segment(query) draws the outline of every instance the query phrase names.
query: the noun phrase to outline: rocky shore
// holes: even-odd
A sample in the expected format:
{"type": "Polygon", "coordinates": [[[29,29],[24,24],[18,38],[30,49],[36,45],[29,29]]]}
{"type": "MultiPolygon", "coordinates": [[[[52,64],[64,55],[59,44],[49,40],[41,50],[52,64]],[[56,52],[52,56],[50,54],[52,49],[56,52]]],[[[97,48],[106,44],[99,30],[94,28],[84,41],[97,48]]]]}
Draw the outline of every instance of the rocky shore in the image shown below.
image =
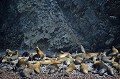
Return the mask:
{"type": "Polygon", "coordinates": [[[6,49],[6,50],[5,54],[0,56],[0,79],[120,79],[120,57],[119,51],[113,46],[110,53],[106,52],[108,53],[102,52],[104,53],[87,53],[82,45],[81,44],[81,49],[82,53],[74,53],[70,54],[69,52],[65,52],[61,51],[61,53],[58,53],[51,56],[46,54],[37,47],[35,53],[32,53],[24,52],[21,56],[16,49],[16,51],[11,51],[10,49],[6,49]]]}
{"type": "MultiPolygon", "coordinates": [[[[50,75],[48,74],[43,74],[37,75],[33,77],[29,78],[28,79],[120,79],[120,76],[119,75],[109,76],[111,75],[104,76],[100,76],[97,74],[87,73],[89,74],[71,74],[65,75],[61,73],[62,74],[59,73],[57,74],[50,75]]],[[[20,77],[20,75],[15,72],[7,70],[8,69],[2,68],[0,66],[0,79],[26,79],[28,78],[24,78],[20,77]]]]}

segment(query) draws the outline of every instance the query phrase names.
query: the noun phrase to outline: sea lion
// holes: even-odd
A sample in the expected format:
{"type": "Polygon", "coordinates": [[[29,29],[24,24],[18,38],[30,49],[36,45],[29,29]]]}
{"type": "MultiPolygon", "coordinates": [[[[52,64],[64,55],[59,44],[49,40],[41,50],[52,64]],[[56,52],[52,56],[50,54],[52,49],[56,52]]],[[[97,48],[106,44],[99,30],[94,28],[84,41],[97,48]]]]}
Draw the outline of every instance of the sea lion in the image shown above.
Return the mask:
{"type": "Polygon", "coordinates": [[[120,72],[120,64],[116,62],[112,62],[112,66],[118,71],[119,74],[120,72]]]}
{"type": "Polygon", "coordinates": [[[74,64],[69,64],[65,71],[68,73],[69,73],[77,68],[75,66],[74,64]]]}
{"type": "Polygon", "coordinates": [[[65,60],[65,64],[68,65],[72,63],[74,63],[75,59],[71,57],[73,56],[69,55],[68,55],[65,60]]]}
{"type": "Polygon", "coordinates": [[[47,65],[56,64],[60,64],[61,62],[57,60],[53,59],[49,60],[44,60],[40,61],[42,65],[47,65]]]}
{"type": "Polygon", "coordinates": [[[22,57],[23,58],[18,59],[18,64],[17,62],[16,66],[19,67],[24,65],[25,67],[28,63],[28,60],[26,58],[22,57]]]}
{"type": "Polygon", "coordinates": [[[12,56],[13,52],[14,51],[9,50],[11,49],[6,49],[6,56],[12,56]]]}
{"type": "Polygon", "coordinates": [[[36,60],[36,58],[40,58],[39,57],[37,53],[31,53],[29,56],[28,60],[31,61],[36,60]]]}
{"type": "Polygon", "coordinates": [[[59,54],[59,56],[57,57],[62,58],[67,56],[71,53],[62,53],[64,54],[59,54]]]}
{"type": "Polygon", "coordinates": [[[8,62],[8,60],[6,56],[3,56],[2,59],[2,63],[4,63],[8,62]]]}
{"type": "Polygon", "coordinates": [[[36,47],[36,51],[40,58],[43,59],[45,55],[40,49],[39,47],[36,47]]]}
{"type": "Polygon", "coordinates": [[[86,53],[85,49],[81,44],[81,49],[82,53],[86,53]]]}
{"type": "Polygon", "coordinates": [[[113,46],[112,47],[112,53],[109,54],[109,56],[115,56],[119,53],[118,49],[113,46]]]}
{"type": "Polygon", "coordinates": [[[106,63],[111,63],[112,62],[111,57],[106,56],[106,53],[102,52],[104,53],[101,53],[101,61],[105,62],[106,63]]]}
{"type": "Polygon", "coordinates": [[[58,61],[62,63],[66,61],[66,57],[62,57],[64,58],[57,58],[58,61]]]}
{"type": "Polygon", "coordinates": [[[88,66],[89,65],[84,64],[86,63],[81,63],[80,68],[81,71],[86,74],[86,72],[87,74],[89,70],[90,70],[88,66]]]}
{"type": "Polygon", "coordinates": [[[40,65],[41,65],[40,61],[38,61],[34,64],[27,63],[28,68],[33,69],[38,75],[40,72],[40,65]]]}
{"type": "Polygon", "coordinates": [[[18,55],[18,50],[17,50],[12,54],[11,59],[14,60],[18,59],[19,53],[18,55]]]}
{"type": "Polygon", "coordinates": [[[111,75],[115,74],[113,73],[113,69],[109,66],[108,65],[101,61],[95,61],[93,65],[94,68],[97,69],[97,70],[99,74],[100,75],[104,75],[105,71],[106,72],[110,75],[111,75]]]}
{"type": "Polygon", "coordinates": [[[92,58],[90,57],[98,56],[99,53],[98,52],[94,53],[90,53],[86,52],[83,46],[81,44],[81,50],[82,52],[81,57],[87,59],[92,58]]]}
{"type": "Polygon", "coordinates": [[[81,64],[83,60],[84,59],[80,57],[76,57],[75,60],[75,62],[73,63],[77,64],[81,64]]]}
{"type": "Polygon", "coordinates": [[[118,55],[113,57],[113,60],[118,63],[120,64],[120,54],[118,54],[118,55]]]}
{"type": "Polygon", "coordinates": [[[118,49],[113,46],[112,47],[112,53],[119,53],[118,49]]]}

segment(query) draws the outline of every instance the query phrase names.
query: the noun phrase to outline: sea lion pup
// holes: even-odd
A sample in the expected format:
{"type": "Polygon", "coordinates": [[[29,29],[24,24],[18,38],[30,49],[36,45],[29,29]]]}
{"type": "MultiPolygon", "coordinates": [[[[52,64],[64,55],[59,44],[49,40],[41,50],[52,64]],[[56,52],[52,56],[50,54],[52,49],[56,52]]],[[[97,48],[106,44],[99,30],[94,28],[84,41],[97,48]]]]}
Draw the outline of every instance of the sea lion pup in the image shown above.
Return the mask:
{"type": "Polygon", "coordinates": [[[45,55],[40,49],[39,47],[36,47],[36,51],[40,58],[43,59],[45,55]]]}
{"type": "Polygon", "coordinates": [[[70,64],[69,64],[65,71],[68,73],[69,73],[76,69],[75,65],[72,63],[70,64]]]}
{"type": "Polygon", "coordinates": [[[89,66],[84,63],[81,63],[80,66],[80,70],[84,73],[86,74],[90,71],[89,66]]]}
{"type": "Polygon", "coordinates": [[[93,63],[93,67],[98,71],[99,75],[104,75],[105,71],[106,72],[110,75],[114,75],[114,73],[112,67],[108,66],[108,65],[101,61],[96,61],[93,63]]]}
{"type": "Polygon", "coordinates": [[[28,68],[32,69],[38,74],[40,74],[40,65],[41,65],[40,61],[38,61],[34,64],[30,64],[29,61],[27,64],[28,68]]]}
{"type": "Polygon", "coordinates": [[[9,50],[11,49],[6,49],[6,56],[12,56],[13,52],[14,51],[9,50]]]}

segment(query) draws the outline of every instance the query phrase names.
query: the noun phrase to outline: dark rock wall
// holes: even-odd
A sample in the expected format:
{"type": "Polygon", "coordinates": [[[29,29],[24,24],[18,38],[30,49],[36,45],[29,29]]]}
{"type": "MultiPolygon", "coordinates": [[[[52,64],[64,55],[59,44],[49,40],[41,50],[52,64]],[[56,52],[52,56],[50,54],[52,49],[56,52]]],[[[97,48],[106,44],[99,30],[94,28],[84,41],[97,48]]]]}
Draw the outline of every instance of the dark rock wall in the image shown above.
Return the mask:
{"type": "Polygon", "coordinates": [[[0,0],[0,49],[7,48],[18,48],[21,43],[23,39],[22,37],[23,35],[21,30],[20,30],[21,28],[19,24],[19,20],[20,16],[18,12],[16,6],[17,8],[17,1],[11,0],[0,0]]]}
{"type": "Polygon", "coordinates": [[[119,0],[113,1],[115,0],[17,0],[1,0],[0,3],[0,48],[34,48],[37,46],[41,47],[43,49],[62,50],[69,51],[73,51],[80,50],[80,46],[81,44],[85,46],[85,48],[92,50],[96,50],[104,48],[108,48],[112,46],[112,45],[119,46],[119,41],[120,37],[119,32],[120,34],[119,28],[120,30],[120,18],[120,4],[119,0]]]}

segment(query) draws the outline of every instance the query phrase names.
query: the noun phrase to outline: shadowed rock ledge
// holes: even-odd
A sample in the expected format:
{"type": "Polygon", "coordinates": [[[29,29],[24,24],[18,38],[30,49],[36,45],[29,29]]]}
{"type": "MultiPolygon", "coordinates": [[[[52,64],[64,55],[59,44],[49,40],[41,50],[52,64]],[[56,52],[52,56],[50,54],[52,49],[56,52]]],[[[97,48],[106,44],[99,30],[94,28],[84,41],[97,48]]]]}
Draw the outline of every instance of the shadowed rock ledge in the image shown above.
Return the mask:
{"type": "Polygon", "coordinates": [[[120,38],[118,33],[119,33],[120,26],[119,22],[120,12],[118,11],[120,8],[120,4],[119,0],[114,1],[112,0],[84,0],[32,0],[21,0],[17,1],[9,0],[1,0],[0,3],[0,8],[1,6],[0,13],[0,42],[0,48],[34,48],[37,46],[41,47],[43,49],[59,50],[60,49],[67,51],[74,51],[79,50],[81,44],[85,46],[86,48],[95,50],[95,51],[99,49],[112,47],[112,45],[119,46],[120,42],[118,41],[120,38]]]}

